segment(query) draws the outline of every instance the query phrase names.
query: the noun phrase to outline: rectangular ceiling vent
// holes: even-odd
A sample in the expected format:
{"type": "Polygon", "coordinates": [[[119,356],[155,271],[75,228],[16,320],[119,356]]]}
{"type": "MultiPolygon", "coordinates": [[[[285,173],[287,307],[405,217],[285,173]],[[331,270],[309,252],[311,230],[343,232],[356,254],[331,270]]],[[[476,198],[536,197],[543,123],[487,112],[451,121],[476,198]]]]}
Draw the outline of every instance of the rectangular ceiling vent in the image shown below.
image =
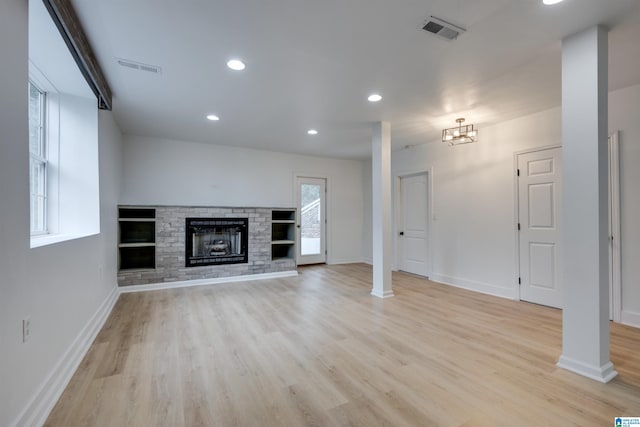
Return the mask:
{"type": "Polygon", "coordinates": [[[451,41],[457,39],[459,35],[465,32],[465,29],[433,16],[430,16],[424,23],[421,27],[421,29],[433,35],[435,35],[446,40],[451,41]]]}
{"type": "Polygon", "coordinates": [[[118,64],[124,67],[137,70],[149,72],[155,74],[159,74],[163,73],[161,67],[141,63],[124,59],[116,58],[118,64]]]}

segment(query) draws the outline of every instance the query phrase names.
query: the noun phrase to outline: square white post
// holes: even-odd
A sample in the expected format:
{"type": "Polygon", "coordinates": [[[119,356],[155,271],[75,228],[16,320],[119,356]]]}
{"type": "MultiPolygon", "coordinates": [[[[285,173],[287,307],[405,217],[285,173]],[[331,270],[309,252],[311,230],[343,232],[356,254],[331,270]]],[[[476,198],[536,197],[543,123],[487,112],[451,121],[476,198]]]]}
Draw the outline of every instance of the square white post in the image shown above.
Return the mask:
{"type": "Polygon", "coordinates": [[[608,38],[606,30],[598,26],[565,38],[562,43],[562,133],[563,155],[563,240],[564,251],[563,281],[563,349],[558,366],[602,382],[608,382],[617,375],[610,360],[608,249],[608,178],[608,38]]]}
{"type": "Polygon", "coordinates": [[[373,287],[371,294],[377,297],[384,298],[393,296],[391,266],[391,246],[392,242],[391,211],[391,162],[390,139],[390,124],[386,122],[379,122],[374,124],[372,142],[372,198],[373,202],[372,211],[373,281],[373,287]]]}

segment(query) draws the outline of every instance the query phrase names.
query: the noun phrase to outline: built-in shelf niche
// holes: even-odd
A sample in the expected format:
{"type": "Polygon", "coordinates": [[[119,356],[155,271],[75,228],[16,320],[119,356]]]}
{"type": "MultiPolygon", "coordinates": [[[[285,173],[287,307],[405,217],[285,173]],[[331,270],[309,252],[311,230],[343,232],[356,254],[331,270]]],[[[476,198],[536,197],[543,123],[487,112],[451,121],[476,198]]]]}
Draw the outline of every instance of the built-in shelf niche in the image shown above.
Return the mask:
{"type": "Polygon", "coordinates": [[[141,269],[151,269],[155,268],[155,245],[153,246],[123,247],[119,247],[120,263],[120,270],[141,269]]]}
{"type": "Polygon", "coordinates": [[[151,208],[137,208],[119,207],[119,240],[118,244],[119,254],[119,270],[144,269],[154,269],[156,260],[156,232],[155,209],[151,208]]]}
{"type": "Polygon", "coordinates": [[[274,209],[272,212],[272,260],[285,259],[295,259],[296,254],[295,250],[296,236],[296,209],[274,209]]]}

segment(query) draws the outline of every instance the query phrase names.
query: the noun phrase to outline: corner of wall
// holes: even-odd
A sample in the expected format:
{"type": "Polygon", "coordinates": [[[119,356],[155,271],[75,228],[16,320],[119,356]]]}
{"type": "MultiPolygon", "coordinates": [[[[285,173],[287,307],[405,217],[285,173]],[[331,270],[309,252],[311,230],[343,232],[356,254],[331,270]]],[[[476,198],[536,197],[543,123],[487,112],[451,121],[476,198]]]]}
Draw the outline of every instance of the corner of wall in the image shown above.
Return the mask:
{"type": "Polygon", "coordinates": [[[630,326],[638,328],[640,328],[640,313],[626,310],[623,310],[621,314],[621,323],[630,326]]]}
{"type": "Polygon", "coordinates": [[[15,421],[11,426],[20,426],[43,425],[51,411],[60,397],[107,319],[119,297],[118,287],[115,285],[98,309],[55,365],[46,378],[39,387],[15,421]]]}

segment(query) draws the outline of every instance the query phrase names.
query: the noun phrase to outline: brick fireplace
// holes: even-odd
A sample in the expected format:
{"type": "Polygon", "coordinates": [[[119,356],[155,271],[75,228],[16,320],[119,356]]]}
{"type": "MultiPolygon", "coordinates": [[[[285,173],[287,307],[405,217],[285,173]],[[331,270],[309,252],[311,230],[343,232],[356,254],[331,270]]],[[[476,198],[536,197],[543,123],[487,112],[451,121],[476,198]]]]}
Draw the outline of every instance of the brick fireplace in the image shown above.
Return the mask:
{"type": "Polygon", "coordinates": [[[163,283],[181,281],[238,276],[289,271],[296,270],[295,259],[272,259],[272,208],[198,207],[176,206],[144,206],[155,210],[155,268],[145,269],[119,270],[118,283],[122,286],[163,283]],[[193,252],[194,229],[188,234],[187,219],[193,220],[193,224],[200,227],[197,245],[208,249],[208,257],[204,256],[206,251],[196,248],[196,252],[211,261],[214,257],[223,262],[203,262],[199,265],[187,266],[188,245],[193,252]],[[209,233],[205,238],[206,230],[215,231],[224,221],[231,222],[230,227],[245,230],[245,236],[239,235],[209,233]],[[236,248],[246,238],[246,250],[236,248]],[[246,221],[246,228],[243,229],[242,220],[246,221]],[[239,260],[240,255],[246,259],[239,260]]]}

